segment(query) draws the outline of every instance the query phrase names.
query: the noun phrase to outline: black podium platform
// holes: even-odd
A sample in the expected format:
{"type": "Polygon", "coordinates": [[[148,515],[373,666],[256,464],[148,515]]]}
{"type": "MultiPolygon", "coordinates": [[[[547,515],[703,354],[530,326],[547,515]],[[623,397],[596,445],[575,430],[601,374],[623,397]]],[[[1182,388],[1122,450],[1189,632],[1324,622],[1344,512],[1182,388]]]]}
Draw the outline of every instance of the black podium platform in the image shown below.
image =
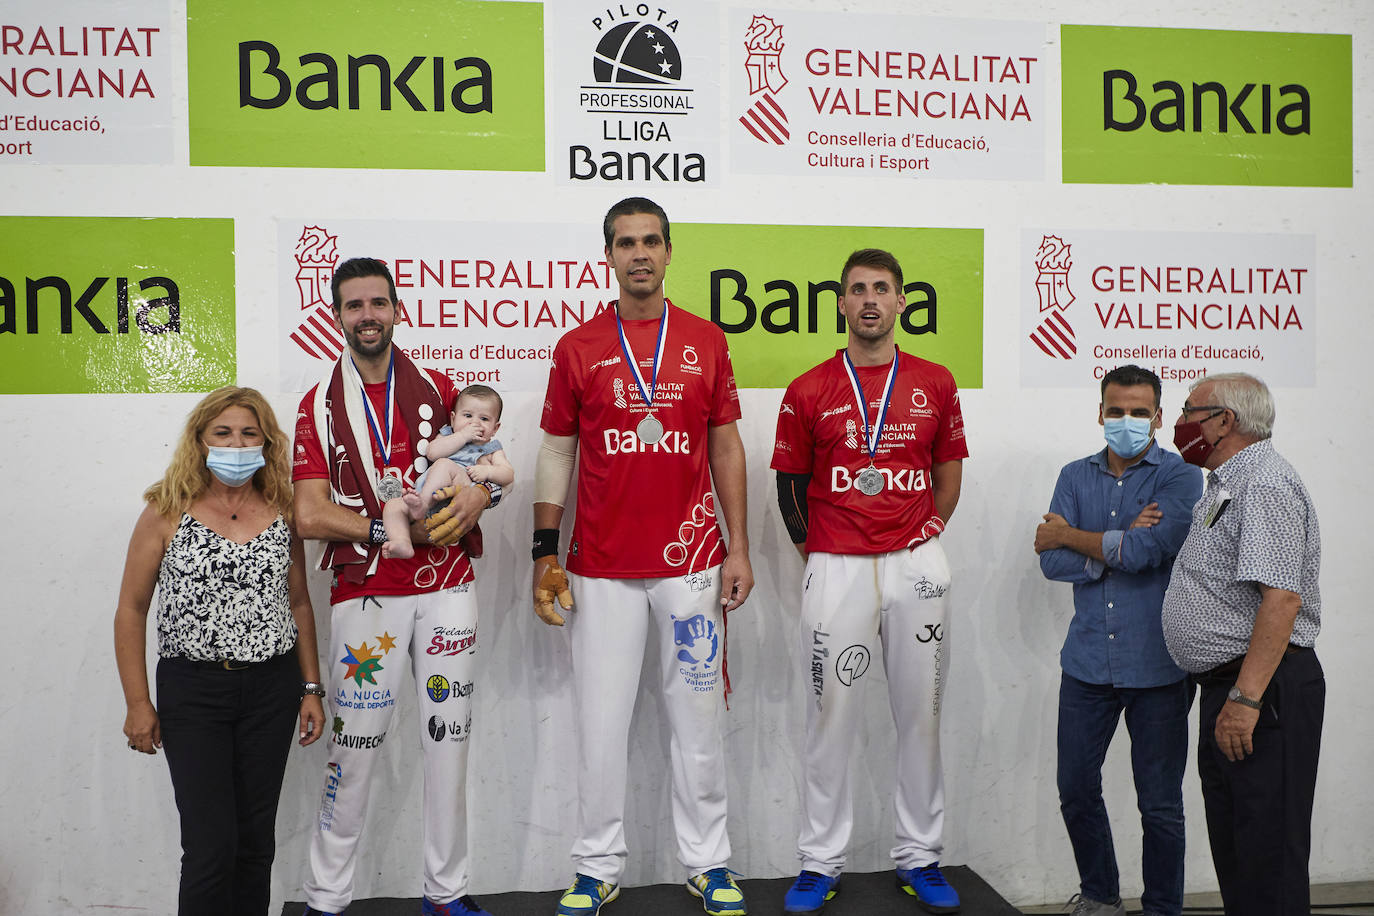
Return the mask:
{"type": "MultiPolygon", "coordinates": [[[[897,889],[893,871],[844,875],[839,894],[826,905],[823,916],[915,916],[924,912],[912,897],[897,889]]],[[[701,903],[680,885],[663,884],[643,887],[623,888],[618,898],[603,909],[602,916],[702,916],[701,903]]],[[[1018,912],[968,866],[945,866],[942,871],[961,897],[960,916],[1021,916],[1018,912]]],[[[479,896],[479,902],[494,916],[554,916],[562,890],[539,892],[515,892],[479,896]]],[[[793,878],[747,879],[738,881],[745,894],[750,916],[782,916],[782,899],[793,878]]],[[[347,909],[347,916],[418,916],[420,907],[418,898],[380,898],[356,901],[347,909]]],[[[283,916],[300,916],[304,903],[288,902],[283,909],[283,916]]]]}

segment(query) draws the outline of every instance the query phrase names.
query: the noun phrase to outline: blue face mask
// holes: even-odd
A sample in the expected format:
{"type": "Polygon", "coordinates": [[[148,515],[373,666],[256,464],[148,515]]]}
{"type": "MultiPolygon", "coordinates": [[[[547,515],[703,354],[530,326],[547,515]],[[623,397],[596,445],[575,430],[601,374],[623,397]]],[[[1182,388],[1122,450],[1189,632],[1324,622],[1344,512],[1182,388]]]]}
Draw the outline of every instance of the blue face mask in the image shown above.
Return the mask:
{"type": "Polygon", "coordinates": [[[257,470],[265,466],[265,460],[262,454],[264,446],[256,446],[237,448],[207,446],[206,466],[214,476],[227,486],[238,487],[249,481],[257,470]]]}
{"type": "Polygon", "coordinates": [[[1108,445],[1114,453],[1123,458],[1132,458],[1143,452],[1153,439],[1152,419],[1128,417],[1105,419],[1103,423],[1104,437],[1108,445]]]}

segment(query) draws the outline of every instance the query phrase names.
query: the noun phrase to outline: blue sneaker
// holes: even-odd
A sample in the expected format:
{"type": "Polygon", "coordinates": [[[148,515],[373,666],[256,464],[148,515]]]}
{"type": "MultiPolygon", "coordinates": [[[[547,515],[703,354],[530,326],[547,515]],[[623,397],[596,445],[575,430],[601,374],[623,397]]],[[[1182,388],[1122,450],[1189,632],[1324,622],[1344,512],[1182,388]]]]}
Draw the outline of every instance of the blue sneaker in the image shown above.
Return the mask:
{"type": "Polygon", "coordinates": [[[600,881],[588,875],[577,873],[573,883],[561,898],[557,911],[557,916],[595,916],[603,906],[616,898],[619,892],[618,885],[600,881]]]}
{"type": "Polygon", "coordinates": [[[702,899],[704,911],[711,916],[745,916],[746,910],[743,894],[731,875],[730,869],[723,867],[718,867],[689,878],[685,885],[689,892],[702,899]]]}
{"type": "Polygon", "coordinates": [[[931,913],[941,914],[958,912],[960,908],[960,901],[957,893],[948,883],[936,862],[929,865],[908,869],[896,868],[897,885],[907,893],[915,897],[922,908],[931,913]]]}
{"type": "Polygon", "coordinates": [[[839,888],[839,876],[831,877],[804,869],[784,897],[784,912],[811,916],[821,913],[825,903],[837,893],[839,888]]]}
{"type": "Polygon", "coordinates": [[[484,909],[470,896],[465,895],[447,903],[443,904],[436,903],[427,898],[422,898],[422,916],[493,916],[484,909]]]}

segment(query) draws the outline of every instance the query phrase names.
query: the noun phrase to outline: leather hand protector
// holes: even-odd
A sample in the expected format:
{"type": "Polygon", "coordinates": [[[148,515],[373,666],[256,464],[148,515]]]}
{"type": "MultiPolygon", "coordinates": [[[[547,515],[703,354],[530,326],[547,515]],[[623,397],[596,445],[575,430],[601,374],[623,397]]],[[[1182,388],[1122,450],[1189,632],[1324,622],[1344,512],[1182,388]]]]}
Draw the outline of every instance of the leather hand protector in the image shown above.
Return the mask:
{"type": "Polygon", "coordinates": [[[552,560],[546,567],[534,589],[533,597],[535,614],[548,625],[562,626],[566,620],[554,607],[555,598],[563,611],[571,610],[573,601],[566,573],[556,560],[552,560]]]}

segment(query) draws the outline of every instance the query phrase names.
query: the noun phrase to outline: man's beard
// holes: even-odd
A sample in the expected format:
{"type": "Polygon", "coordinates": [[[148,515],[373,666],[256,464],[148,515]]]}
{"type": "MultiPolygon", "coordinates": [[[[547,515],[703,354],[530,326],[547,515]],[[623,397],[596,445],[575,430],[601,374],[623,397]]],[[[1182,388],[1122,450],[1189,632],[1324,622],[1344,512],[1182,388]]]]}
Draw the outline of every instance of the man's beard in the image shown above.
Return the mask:
{"type": "MultiPolygon", "coordinates": [[[[344,336],[349,347],[355,354],[366,357],[376,356],[385,351],[392,341],[394,328],[388,328],[379,325],[374,325],[380,327],[382,332],[375,343],[364,345],[359,339],[356,326],[352,331],[344,331],[344,336]]],[[[375,326],[368,324],[369,328],[375,326]]]]}

